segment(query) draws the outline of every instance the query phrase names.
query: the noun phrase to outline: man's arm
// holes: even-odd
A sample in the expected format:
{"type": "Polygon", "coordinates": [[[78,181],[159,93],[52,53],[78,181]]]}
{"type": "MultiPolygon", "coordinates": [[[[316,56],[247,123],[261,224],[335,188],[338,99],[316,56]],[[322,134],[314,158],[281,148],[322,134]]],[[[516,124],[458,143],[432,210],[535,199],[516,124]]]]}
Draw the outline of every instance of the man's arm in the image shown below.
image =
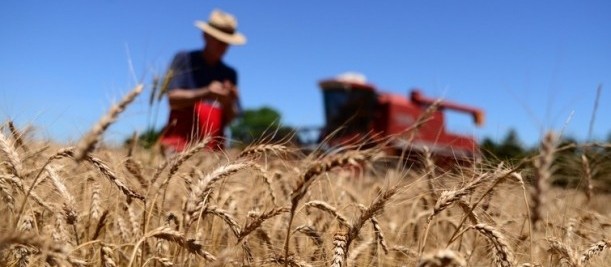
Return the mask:
{"type": "Polygon", "coordinates": [[[197,101],[204,99],[216,99],[222,101],[226,98],[228,98],[230,93],[227,89],[223,88],[223,86],[219,81],[214,81],[208,86],[196,89],[185,89],[177,88],[173,89],[168,92],[168,96],[169,104],[171,109],[181,109],[187,107],[193,106],[197,101]]]}
{"type": "Polygon", "coordinates": [[[177,88],[169,91],[168,94],[169,105],[171,109],[181,109],[187,107],[192,106],[206,95],[210,93],[207,87],[204,87],[199,89],[183,89],[177,88]]]}

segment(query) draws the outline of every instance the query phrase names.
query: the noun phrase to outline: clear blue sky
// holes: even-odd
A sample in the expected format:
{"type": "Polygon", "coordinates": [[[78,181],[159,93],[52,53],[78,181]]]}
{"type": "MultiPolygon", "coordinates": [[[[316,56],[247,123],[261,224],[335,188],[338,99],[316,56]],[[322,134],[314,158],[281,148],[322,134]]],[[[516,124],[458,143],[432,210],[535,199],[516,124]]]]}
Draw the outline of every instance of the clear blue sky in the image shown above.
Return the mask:
{"type": "MultiPolygon", "coordinates": [[[[19,126],[36,125],[40,136],[61,141],[74,141],[87,131],[114,102],[141,81],[147,89],[121,116],[105,135],[106,140],[122,140],[136,130],[142,131],[150,123],[148,100],[152,75],[162,74],[176,51],[203,47],[199,30],[192,25],[195,20],[206,20],[211,10],[217,7],[235,14],[239,21],[238,29],[248,37],[248,45],[230,48],[225,61],[238,69],[242,103],[246,109],[269,105],[283,114],[283,123],[293,126],[321,125],[323,121],[322,98],[316,81],[347,71],[361,72],[382,90],[406,94],[411,87],[421,87],[426,94],[480,107],[486,111],[486,125],[476,129],[467,116],[456,114],[448,116],[449,128],[454,131],[499,140],[513,127],[526,144],[536,143],[543,129],[550,128],[581,140],[586,140],[597,86],[602,83],[603,88],[593,134],[594,139],[605,139],[611,130],[611,1],[525,1],[321,1],[133,1],[60,1],[0,0],[0,119],[14,119],[19,126]],[[130,60],[136,77],[130,71],[130,60]]],[[[158,111],[157,127],[165,122],[168,111],[163,101],[158,111]]]]}

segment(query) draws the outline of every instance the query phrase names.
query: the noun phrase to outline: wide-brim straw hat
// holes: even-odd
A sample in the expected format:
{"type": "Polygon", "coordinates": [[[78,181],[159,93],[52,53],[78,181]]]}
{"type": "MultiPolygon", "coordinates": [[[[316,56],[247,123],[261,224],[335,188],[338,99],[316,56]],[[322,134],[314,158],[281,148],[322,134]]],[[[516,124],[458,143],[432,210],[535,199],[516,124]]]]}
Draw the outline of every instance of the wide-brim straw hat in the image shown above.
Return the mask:
{"type": "Polygon", "coordinates": [[[237,19],[233,15],[218,9],[214,9],[211,13],[209,18],[207,22],[197,20],[195,22],[195,26],[205,32],[217,39],[228,44],[235,45],[242,45],[246,43],[246,37],[242,34],[237,31],[237,19]]]}

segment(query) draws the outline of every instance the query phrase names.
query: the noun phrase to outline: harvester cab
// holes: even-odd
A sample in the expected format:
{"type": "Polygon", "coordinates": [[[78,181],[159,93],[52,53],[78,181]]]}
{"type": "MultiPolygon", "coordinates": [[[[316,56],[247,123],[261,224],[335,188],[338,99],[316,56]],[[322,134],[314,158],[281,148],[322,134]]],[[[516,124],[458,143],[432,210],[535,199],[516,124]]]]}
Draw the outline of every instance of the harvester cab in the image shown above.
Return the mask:
{"type": "Polygon", "coordinates": [[[323,80],[319,82],[323,95],[326,123],[320,133],[319,142],[323,142],[333,147],[362,144],[366,146],[384,142],[388,144],[387,153],[409,157],[418,157],[426,148],[439,160],[454,162],[463,161],[472,161],[481,157],[476,140],[471,136],[454,133],[446,131],[444,111],[449,110],[470,114],[478,127],[484,123],[484,113],[479,109],[447,101],[440,101],[426,97],[417,89],[412,90],[408,96],[378,91],[374,85],[367,82],[364,76],[357,74],[345,74],[334,78],[323,80]],[[436,110],[426,118],[422,117],[431,105],[436,105],[436,110]]]}

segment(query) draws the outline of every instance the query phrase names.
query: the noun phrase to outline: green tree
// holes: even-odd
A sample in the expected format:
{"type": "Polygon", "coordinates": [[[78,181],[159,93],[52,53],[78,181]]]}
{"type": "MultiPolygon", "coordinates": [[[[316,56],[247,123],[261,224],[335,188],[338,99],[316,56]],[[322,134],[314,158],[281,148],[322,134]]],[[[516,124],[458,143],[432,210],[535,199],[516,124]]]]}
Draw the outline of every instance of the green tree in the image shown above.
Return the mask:
{"type": "Polygon", "coordinates": [[[241,117],[234,123],[230,127],[232,139],[243,145],[247,145],[258,141],[271,142],[295,141],[294,136],[295,131],[290,127],[280,125],[281,118],[281,114],[272,108],[265,106],[257,109],[248,109],[244,110],[241,117]]]}
{"type": "MultiPolygon", "coordinates": [[[[162,131],[161,129],[158,130],[154,128],[148,128],[148,129],[138,135],[137,144],[142,147],[146,149],[150,149],[157,141],[161,135],[162,131]]],[[[134,138],[130,137],[124,140],[124,145],[128,146],[132,144],[133,140],[132,139],[134,138]]]]}
{"type": "Polygon", "coordinates": [[[485,156],[492,159],[507,160],[511,161],[519,159],[526,155],[526,151],[520,141],[517,133],[514,129],[510,129],[502,141],[498,143],[489,138],[484,139],[481,146],[485,156]]]}

